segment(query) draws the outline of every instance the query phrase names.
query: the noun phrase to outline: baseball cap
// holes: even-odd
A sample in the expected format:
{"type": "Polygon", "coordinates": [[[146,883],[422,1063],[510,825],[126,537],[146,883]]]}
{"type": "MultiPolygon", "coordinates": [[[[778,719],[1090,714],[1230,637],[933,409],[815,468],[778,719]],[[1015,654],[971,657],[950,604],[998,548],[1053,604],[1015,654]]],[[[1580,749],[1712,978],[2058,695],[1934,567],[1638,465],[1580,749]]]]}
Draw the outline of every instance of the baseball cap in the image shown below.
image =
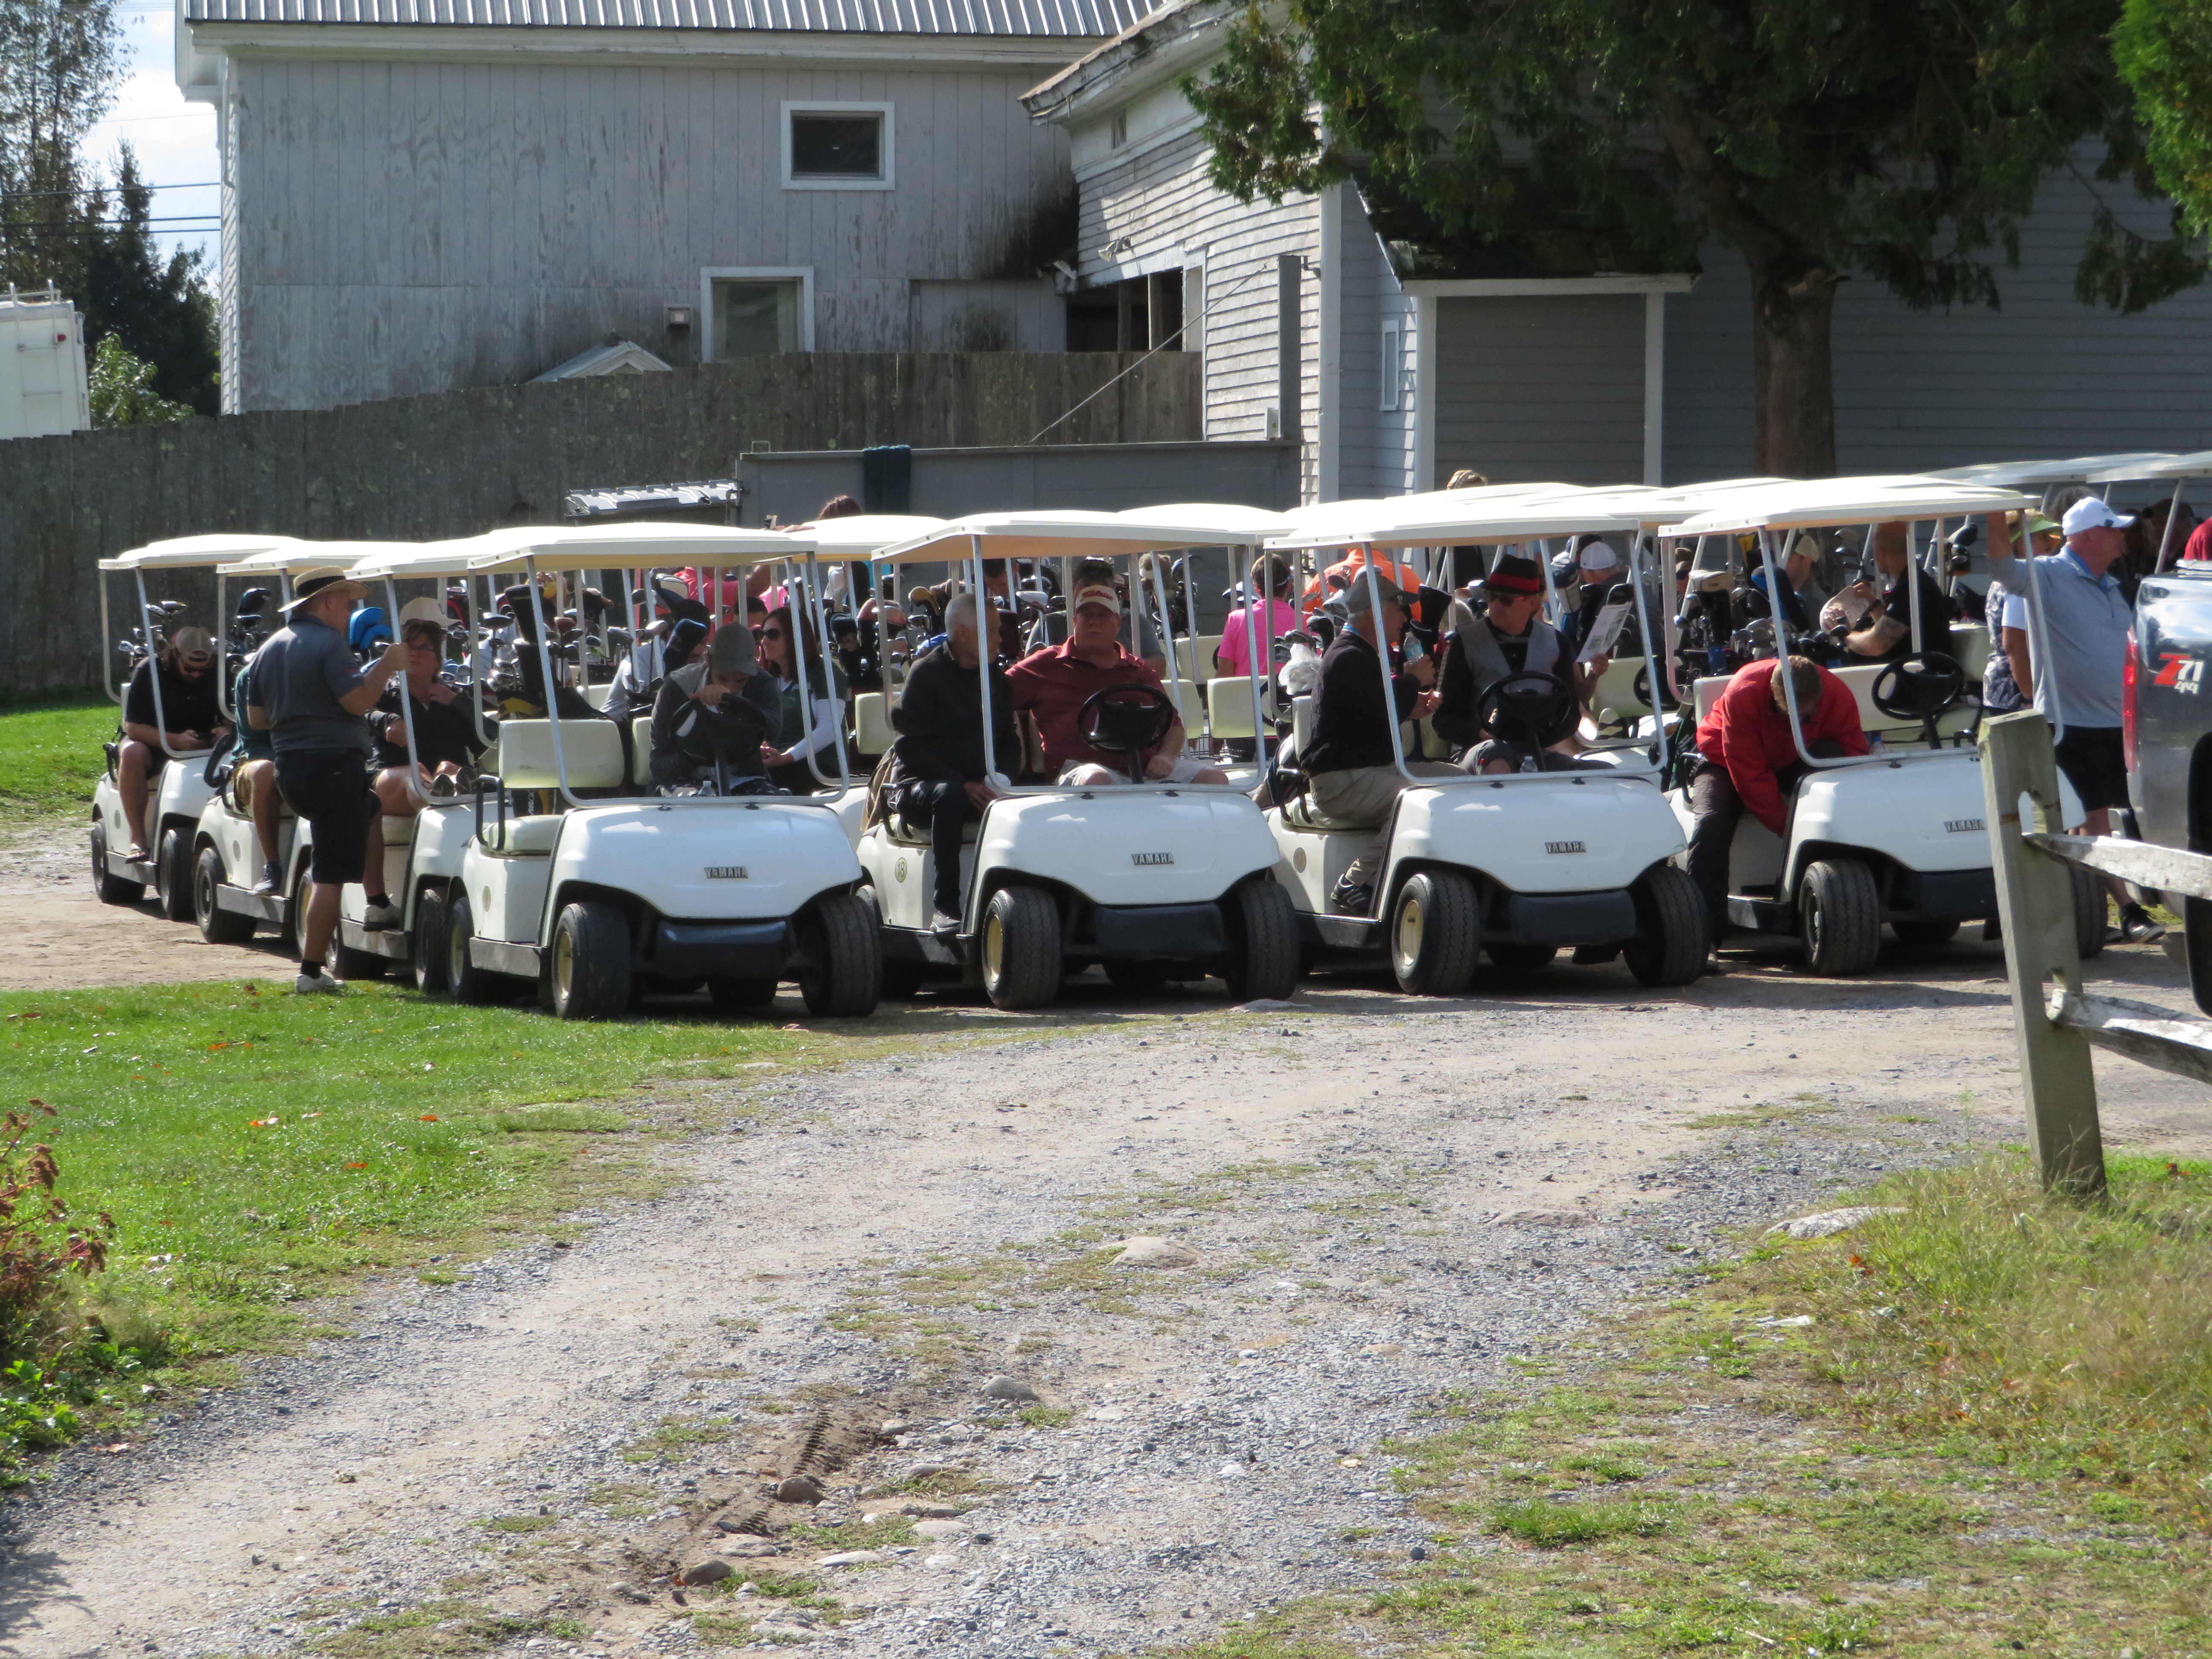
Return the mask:
{"type": "MultiPolygon", "coordinates": [[[[1352,574],[1348,585],[1340,593],[1350,615],[1365,614],[1370,607],[1370,596],[1367,570],[1363,568],[1352,574]]],[[[1408,599],[1404,591],[1380,570],[1376,570],[1374,580],[1381,604],[1405,607],[1408,599]]]]}
{"type": "Polygon", "coordinates": [[[402,607],[399,616],[399,624],[404,629],[410,623],[420,622],[434,623],[442,629],[449,620],[445,607],[439,600],[428,598],[418,598],[410,600],[402,607]]]}
{"type": "Polygon", "coordinates": [[[2117,514],[2103,499],[2090,496],[2075,502],[2066,510],[2063,522],[2063,532],[2069,538],[2084,531],[2103,527],[2124,528],[2136,523],[2135,515],[2117,514]]]}
{"type": "Polygon", "coordinates": [[[1601,540],[1594,540],[1579,551],[1578,564],[1583,570],[1595,573],[1620,568],[1621,562],[1614,549],[1601,540]]]}
{"type": "Polygon", "coordinates": [[[716,630],[708,646],[708,665],[709,672],[715,674],[751,673],[756,668],[756,643],[749,627],[730,623],[716,630]]]}
{"type": "Polygon", "coordinates": [[[1104,584],[1093,584],[1078,587],[1074,605],[1078,611],[1091,605],[1102,606],[1118,617],[1121,613],[1121,604],[1113,586],[1104,584]]]}
{"type": "Polygon", "coordinates": [[[1485,585],[1491,592],[1524,595],[1540,593],[1544,591],[1541,571],[1535,560],[1519,555],[1506,555],[1500,557],[1486,579],[1485,585]]]}
{"type": "Polygon", "coordinates": [[[198,626],[185,626],[175,630],[169,635],[170,644],[179,658],[211,657],[213,653],[212,638],[205,629],[198,626]]]}

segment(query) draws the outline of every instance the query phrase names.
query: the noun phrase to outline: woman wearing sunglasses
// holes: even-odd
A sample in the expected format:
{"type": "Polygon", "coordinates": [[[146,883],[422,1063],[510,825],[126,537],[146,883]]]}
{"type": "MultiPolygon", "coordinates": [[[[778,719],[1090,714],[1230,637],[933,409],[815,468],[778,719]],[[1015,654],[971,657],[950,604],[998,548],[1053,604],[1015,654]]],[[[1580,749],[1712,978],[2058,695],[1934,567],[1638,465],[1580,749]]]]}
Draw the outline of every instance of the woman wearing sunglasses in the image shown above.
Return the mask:
{"type": "Polygon", "coordinates": [[[842,674],[824,664],[821,651],[800,615],[787,605],[769,611],[759,635],[762,667],[775,674],[781,689],[784,735],[795,736],[787,749],[763,744],[762,757],[773,783],[795,794],[812,793],[823,787],[808,763],[815,756],[824,776],[836,776],[836,746],[842,741],[842,720],[847,689],[842,674]],[[811,723],[802,708],[798,664],[805,664],[807,696],[811,701],[811,723]]]}

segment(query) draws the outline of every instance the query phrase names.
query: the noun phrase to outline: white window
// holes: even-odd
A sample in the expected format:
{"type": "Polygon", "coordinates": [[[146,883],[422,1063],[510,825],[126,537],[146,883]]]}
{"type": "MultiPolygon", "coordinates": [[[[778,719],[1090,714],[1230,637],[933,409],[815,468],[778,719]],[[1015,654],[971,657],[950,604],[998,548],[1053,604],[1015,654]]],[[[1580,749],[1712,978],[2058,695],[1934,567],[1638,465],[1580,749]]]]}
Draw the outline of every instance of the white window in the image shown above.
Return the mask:
{"type": "Polygon", "coordinates": [[[893,106],[890,103],[788,102],[782,104],[782,182],[786,189],[833,190],[890,190],[895,181],[893,106]]]}
{"type": "Polygon", "coordinates": [[[813,350],[812,267],[774,268],[714,267],[702,270],[701,314],[706,319],[701,359],[709,361],[813,350]]]}
{"type": "Polygon", "coordinates": [[[1404,407],[1404,376],[1403,319],[1383,319],[1380,329],[1381,346],[1380,354],[1379,408],[1385,411],[1397,411],[1404,407]]]}

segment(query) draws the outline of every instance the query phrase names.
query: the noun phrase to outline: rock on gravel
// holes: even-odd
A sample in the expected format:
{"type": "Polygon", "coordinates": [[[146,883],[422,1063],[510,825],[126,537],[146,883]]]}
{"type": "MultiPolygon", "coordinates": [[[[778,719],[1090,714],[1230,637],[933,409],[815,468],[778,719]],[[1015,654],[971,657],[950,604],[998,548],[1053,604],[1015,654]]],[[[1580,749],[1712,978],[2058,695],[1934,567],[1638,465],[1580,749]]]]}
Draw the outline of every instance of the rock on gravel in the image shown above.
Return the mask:
{"type": "Polygon", "coordinates": [[[981,1392],[987,1398],[1010,1402],[1035,1402],[1041,1399],[1036,1389],[1029,1383],[1018,1378],[1002,1375],[991,1377],[983,1386],[981,1392]]]}
{"type": "Polygon", "coordinates": [[[1768,1233],[1784,1233],[1792,1239],[1807,1240],[1828,1237],[1850,1230],[1877,1215],[1903,1213],[1903,1206],[1856,1206],[1825,1212],[1780,1223],[1768,1229],[1768,1233]]]}
{"type": "Polygon", "coordinates": [[[1120,1248],[1114,1264],[1117,1267],[1170,1269],[1193,1267],[1200,1261],[1196,1252],[1182,1244],[1161,1237],[1146,1236],[1129,1238],[1120,1248]]]}
{"type": "Polygon", "coordinates": [[[834,1553],[819,1558],[816,1564],[819,1567],[833,1567],[865,1565],[881,1561],[886,1559],[881,1552],[872,1550],[857,1550],[834,1553]]]}
{"type": "Polygon", "coordinates": [[[965,1526],[956,1519],[926,1519],[916,1522],[912,1529],[917,1536],[933,1540],[960,1534],[966,1530],[965,1526]]]}
{"type": "Polygon", "coordinates": [[[708,1556],[693,1560],[683,1567],[678,1575],[679,1582],[686,1586],[697,1586],[715,1583],[732,1577],[734,1570],[729,1562],[718,1557],[708,1556]]]}

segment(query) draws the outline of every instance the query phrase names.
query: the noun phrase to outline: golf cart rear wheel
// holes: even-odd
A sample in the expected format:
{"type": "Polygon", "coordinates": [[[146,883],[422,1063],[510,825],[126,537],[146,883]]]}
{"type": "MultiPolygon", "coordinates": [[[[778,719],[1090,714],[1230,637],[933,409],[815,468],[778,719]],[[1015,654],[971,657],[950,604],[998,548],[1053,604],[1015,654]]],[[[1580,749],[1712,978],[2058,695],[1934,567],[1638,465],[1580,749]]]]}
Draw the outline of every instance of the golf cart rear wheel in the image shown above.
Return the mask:
{"type": "Polygon", "coordinates": [[[1916,945],[1933,945],[1948,942],[1956,935],[1962,925],[1959,920],[1927,919],[1893,922],[1892,928],[1901,941],[1916,945]]]}
{"type": "Polygon", "coordinates": [[[552,1012],[562,1019],[603,1019],[618,1016],[628,1010],[631,977],[631,933],[628,918],[619,906],[605,901],[575,901],[565,906],[556,921],[548,967],[552,1012]]]}
{"type": "Polygon", "coordinates": [[[143,897],[143,884],[120,878],[111,873],[107,860],[108,847],[104,826],[95,818],[91,832],[91,858],[94,884],[96,894],[101,902],[115,905],[136,904],[143,897]]]}
{"type": "Polygon", "coordinates": [[[191,847],[190,831],[182,825],[173,825],[161,833],[156,848],[157,888],[162,913],[169,921],[182,922],[193,921],[191,847]]]}
{"type": "Polygon", "coordinates": [[[712,976],[705,981],[713,1007],[720,1013],[755,1013],[769,1012],[774,1003],[779,983],[775,978],[753,977],[712,976]]]}
{"type": "Polygon", "coordinates": [[[1638,925],[1638,937],[1623,946],[1623,959],[1639,984],[1649,986],[1680,986],[1692,982],[1704,972],[1709,947],[1709,922],[1702,895],[1685,870],[1662,863],[1647,871],[1631,889],[1638,925]]]}
{"type": "Polygon", "coordinates": [[[224,910],[218,902],[218,892],[225,874],[222,854],[213,844],[203,845],[193,865],[191,891],[193,918],[204,937],[210,944],[228,945],[241,943],[251,938],[256,929],[253,917],[224,910]]]}
{"type": "Polygon", "coordinates": [[[1493,964],[1501,969],[1518,972],[1528,972],[1540,969],[1548,965],[1557,955],[1558,946],[1553,945],[1497,943],[1485,947],[1493,964]]]}
{"type": "Polygon", "coordinates": [[[1480,943],[1480,905],[1472,882],[1454,871],[1418,872],[1404,883],[1391,909],[1389,935],[1393,970],[1400,988],[1408,994],[1456,996],[1464,994],[1477,968],[1480,943]]]}
{"type": "Polygon", "coordinates": [[[1303,965],[1296,911],[1288,891],[1269,876],[1242,882],[1223,902],[1229,945],[1221,974],[1233,1001],[1286,1000],[1293,994],[1303,965]]]}
{"type": "Polygon", "coordinates": [[[1045,1006],[1056,999],[1062,973],[1060,916],[1051,895],[1034,886],[1013,885],[998,890],[985,909],[979,943],[983,988],[992,1004],[1003,1010],[1018,1010],[1045,1006]]]}
{"type": "Polygon", "coordinates": [[[1801,933],[1808,970],[1822,976],[1849,976],[1869,970],[1878,959],[1881,925],[1879,890],[1871,870],[1855,860],[1823,860],[1809,865],[1801,883],[1798,901],[1801,933]]]}
{"type": "Polygon", "coordinates": [[[2075,922],[2077,956],[2085,960],[2101,955],[2106,940],[2106,893],[2101,877],[2081,866],[2070,866],[2075,922]]]}
{"type": "Polygon", "coordinates": [[[447,905],[447,937],[445,994],[453,1002],[466,1005],[484,1005],[499,996],[501,988],[497,975],[472,963],[468,945],[473,935],[472,911],[466,893],[457,887],[449,896],[447,905]]]}
{"type": "Polygon", "coordinates": [[[451,951],[451,927],[447,896],[441,890],[428,888],[417,898],[412,965],[414,981],[418,991],[426,995],[441,995],[447,990],[449,954],[451,951]]]}
{"type": "Polygon", "coordinates": [[[802,957],[798,978],[807,1012],[817,1017],[862,1017],[872,1012],[881,995],[882,966],[880,936],[874,905],[854,893],[837,892],[820,896],[799,918],[798,935],[802,957]]]}

